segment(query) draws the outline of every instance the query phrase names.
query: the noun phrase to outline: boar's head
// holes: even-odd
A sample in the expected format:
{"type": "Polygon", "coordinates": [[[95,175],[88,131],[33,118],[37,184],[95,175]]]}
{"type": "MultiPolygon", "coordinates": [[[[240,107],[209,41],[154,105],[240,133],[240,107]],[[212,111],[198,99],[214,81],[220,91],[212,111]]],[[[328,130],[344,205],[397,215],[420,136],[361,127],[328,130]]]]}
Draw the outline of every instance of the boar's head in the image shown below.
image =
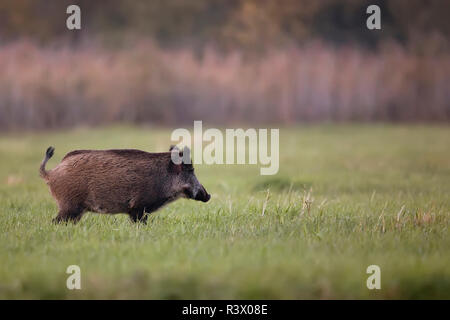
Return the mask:
{"type": "Polygon", "coordinates": [[[170,150],[171,154],[171,159],[169,167],[169,171],[176,176],[177,184],[180,184],[183,191],[184,196],[189,199],[192,199],[204,202],[208,202],[211,197],[203,186],[198,180],[194,172],[194,170],[190,156],[190,149],[185,146],[183,150],[179,150],[177,147],[171,146],[170,150]]]}

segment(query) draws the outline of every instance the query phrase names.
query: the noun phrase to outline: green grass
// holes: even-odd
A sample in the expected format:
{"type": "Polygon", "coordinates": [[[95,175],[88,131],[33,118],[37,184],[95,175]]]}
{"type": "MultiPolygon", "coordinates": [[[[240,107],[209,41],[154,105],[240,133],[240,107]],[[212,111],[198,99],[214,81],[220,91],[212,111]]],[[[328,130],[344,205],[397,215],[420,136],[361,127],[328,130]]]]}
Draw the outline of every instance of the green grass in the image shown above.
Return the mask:
{"type": "Polygon", "coordinates": [[[46,148],[51,144],[57,148],[47,167],[53,168],[69,150],[85,148],[137,148],[150,151],[166,151],[170,143],[170,130],[146,128],[118,127],[34,134],[3,134],[0,138],[0,298],[137,298],[230,299],[367,298],[371,299],[450,298],[450,238],[448,234],[450,203],[450,127],[332,125],[280,129],[280,172],[275,176],[259,176],[259,166],[196,166],[197,176],[213,196],[208,204],[181,199],[153,214],[146,226],[132,224],[126,215],[100,215],[87,213],[78,225],[55,225],[50,222],[58,210],[46,185],[38,176],[38,167],[46,148]],[[81,266],[82,290],[66,289],[66,267],[73,264],[81,266]],[[366,268],[373,263],[381,267],[381,290],[368,290],[366,268]]]}

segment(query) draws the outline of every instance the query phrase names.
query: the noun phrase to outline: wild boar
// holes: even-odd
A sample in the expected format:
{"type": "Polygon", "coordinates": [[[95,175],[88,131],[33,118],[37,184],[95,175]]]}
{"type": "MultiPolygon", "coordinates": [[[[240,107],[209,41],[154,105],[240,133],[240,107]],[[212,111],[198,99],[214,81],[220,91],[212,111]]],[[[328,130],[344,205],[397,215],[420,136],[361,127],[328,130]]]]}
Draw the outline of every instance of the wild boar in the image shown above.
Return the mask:
{"type": "Polygon", "coordinates": [[[70,221],[77,223],[86,211],[114,214],[119,213],[127,213],[133,222],[146,222],[147,214],[155,211],[165,205],[181,197],[207,202],[211,197],[195,176],[193,166],[190,162],[189,148],[180,149],[171,147],[169,152],[159,153],[152,153],[131,149],[103,150],[78,150],[68,153],[53,170],[45,170],[46,163],[54,155],[54,148],[49,146],[40,167],[40,175],[47,183],[53,196],[57,202],[59,209],[58,215],[52,220],[57,223],[70,221]],[[176,165],[171,156],[174,151],[180,156],[184,158],[176,165]]]}

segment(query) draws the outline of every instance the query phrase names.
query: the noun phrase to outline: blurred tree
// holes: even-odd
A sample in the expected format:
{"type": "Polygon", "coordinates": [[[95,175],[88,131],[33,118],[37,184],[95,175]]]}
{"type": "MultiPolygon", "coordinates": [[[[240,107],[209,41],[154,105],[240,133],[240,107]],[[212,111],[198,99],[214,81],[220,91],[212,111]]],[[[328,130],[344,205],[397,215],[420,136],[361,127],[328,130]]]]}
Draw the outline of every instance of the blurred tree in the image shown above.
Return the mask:
{"type": "Polygon", "coordinates": [[[246,0],[138,0],[132,1],[114,0],[91,1],[87,0],[1,0],[0,5],[0,40],[6,41],[24,38],[46,43],[62,39],[77,42],[81,39],[93,37],[108,40],[125,40],[136,37],[146,37],[155,39],[163,46],[188,46],[200,48],[209,43],[225,49],[236,48],[258,51],[265,47],[299,44],[311,39],[319,39],[336,44],[356,43],[361,45],[375,47],[384,39],[394,39],[408,46],[412,50],[424,50],[422,45],[425,41],[427,50],[448,50],[450,27],[448,16],[450,9],[450,1],[444,0],[380,0],[374,1],[370,0],[280,0],[276,1],[246,0]],[[382,10],[382,31],[372,31],[365,28],[366,9],[369,4],[378,4],[382,10]],[[78,4],[82,10],[82,30],[75,32],[66,29],[65,22],[67,17],[65,9],[70,4],[78,4]]]}

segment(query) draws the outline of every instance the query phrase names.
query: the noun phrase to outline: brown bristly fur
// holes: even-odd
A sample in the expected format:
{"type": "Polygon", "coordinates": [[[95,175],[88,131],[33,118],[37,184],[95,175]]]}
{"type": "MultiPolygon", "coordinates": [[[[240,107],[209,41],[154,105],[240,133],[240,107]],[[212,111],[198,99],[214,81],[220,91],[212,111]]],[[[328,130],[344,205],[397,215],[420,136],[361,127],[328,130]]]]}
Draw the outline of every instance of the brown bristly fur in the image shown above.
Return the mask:
{"type": "Polygon", "coordinates": [[[150,153],[138,150],[127,149],[117,150],[78,150],[68,153],[54,169],[47,171],[45,167],[47,161],[53,154],[54,149],[50,146],[40,168],[40,175],[48,184],[52,194],[59,206],[59,212],[54,222],[70,221],[78,222],[86,211],[101,213],[128,213],[133,222],[146,221],[146,213],[151,213],[164,205],[181,197],[193,198],[206,202],[210,197],[204,188],[198,182],[192,170],[192,165],[181,164],[177,165],[171,162],[171,152],[159,153],[150,153]]]}

